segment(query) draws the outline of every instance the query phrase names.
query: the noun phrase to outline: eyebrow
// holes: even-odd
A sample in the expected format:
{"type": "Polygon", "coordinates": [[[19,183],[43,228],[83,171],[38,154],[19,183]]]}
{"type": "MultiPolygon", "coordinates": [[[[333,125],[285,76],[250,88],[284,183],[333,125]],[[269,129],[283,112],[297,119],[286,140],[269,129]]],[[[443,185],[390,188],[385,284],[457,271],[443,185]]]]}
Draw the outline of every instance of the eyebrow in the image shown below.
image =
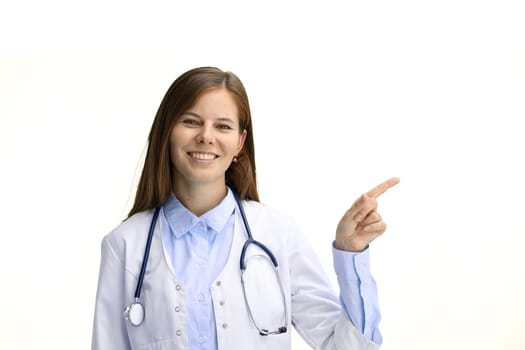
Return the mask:
{"type": "MultiPolygon", "coordinates": [[[[234,122],[233,120],[229,118],[223,117],[224,118],[219,118],[216,120],[223,122],[228,122],[234,124],[234,122]]],[[[187,114],[198,118],[203,119],[201,116],[196,113],[188,111],[187,111],[182,114],[187,114]]]]}

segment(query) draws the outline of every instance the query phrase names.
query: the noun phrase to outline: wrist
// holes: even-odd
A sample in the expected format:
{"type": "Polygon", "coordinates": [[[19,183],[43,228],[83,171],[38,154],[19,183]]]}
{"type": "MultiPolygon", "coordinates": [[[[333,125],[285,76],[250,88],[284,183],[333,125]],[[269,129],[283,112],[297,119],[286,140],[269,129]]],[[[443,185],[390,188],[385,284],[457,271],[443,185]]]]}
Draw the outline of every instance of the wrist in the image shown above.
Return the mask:
{"type": "Polygon", "coordinates": [[[360,253],[364,251],[368,246],[368,244],[359,244],[355,242],[350,241],[344,242],[339,241],[336,239],[334,243],[334,248],[343,251],[351,252],[356,253],[360,253]]]}

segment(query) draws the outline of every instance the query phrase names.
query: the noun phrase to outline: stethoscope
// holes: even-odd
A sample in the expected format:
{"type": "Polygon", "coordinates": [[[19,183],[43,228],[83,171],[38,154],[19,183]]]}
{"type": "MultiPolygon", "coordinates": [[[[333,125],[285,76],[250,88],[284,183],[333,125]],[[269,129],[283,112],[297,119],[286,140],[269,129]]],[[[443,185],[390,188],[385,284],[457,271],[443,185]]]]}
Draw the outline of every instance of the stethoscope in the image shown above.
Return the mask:
{"type": "MultiPolygon", "coordinates": [[[[230,187],[240,212],[243,222],[247,237],[241,251],[240,260],[241,279],[244,298],[249,311],[250,319],[261,335],[279,334],[287,332],[286,324],[288,317],[284,291],[278,270],[278,262],[271,250],[262,243],[253,238],[243,206],[240,198],[234,189],[230,187]],[[245,257],[247,249],[252,244],[258,247],[263,251],[265,255],[256,255],[265,257],[270,260],[278,282],[284,311],[284,319],[285,325],[272,330],[259,327],[255,321],[249,304],[245,286],[244,274],[246,270],[246,262],[245,257]]],[[[158,206],[154,212],[150,226],[145,250],[141,268],[134,296],[135,301],[124,308],[124,318],[129,321],[132,326],[138,326],[143,323],[145,316],[145,308],[140,299],[141,291],[151,246],[153,236],[160,209],[158,206]]]]}

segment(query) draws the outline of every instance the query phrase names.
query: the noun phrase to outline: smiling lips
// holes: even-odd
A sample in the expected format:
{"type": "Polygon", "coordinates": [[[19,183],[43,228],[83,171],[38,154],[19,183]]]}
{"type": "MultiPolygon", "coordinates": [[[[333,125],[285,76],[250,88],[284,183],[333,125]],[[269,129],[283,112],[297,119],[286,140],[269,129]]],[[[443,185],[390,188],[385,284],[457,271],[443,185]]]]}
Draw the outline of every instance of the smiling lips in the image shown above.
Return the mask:
{"type": "Polygon", "coordinates": [[[189,155],[193,158],[197,160],[210,161],[216,159],[218,156],[214,154],[210,153],[194,152],[188,152],[189,155]]]}

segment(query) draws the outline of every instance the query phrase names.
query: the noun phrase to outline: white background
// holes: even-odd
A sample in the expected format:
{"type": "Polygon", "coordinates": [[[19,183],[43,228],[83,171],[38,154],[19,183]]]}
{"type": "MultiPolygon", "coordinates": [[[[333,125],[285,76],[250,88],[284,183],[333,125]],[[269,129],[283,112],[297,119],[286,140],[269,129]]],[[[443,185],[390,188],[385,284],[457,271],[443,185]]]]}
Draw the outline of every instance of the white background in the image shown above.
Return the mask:
{"type": "MultiPolygon", "coordinates": [[[[150,125],[164,92],[177,76],[195,66],[210,65],[233,71],[243,80],[250,96],[254,121],[259,187],[262,201],[286,212],[299,221],[334,282],[330,246],[338,219],[358,195],[391,176],[399,176],[402,182],[380,198],[380,210],[390,229],[372,245],[372,270],[379,286],[384,349],[525,349],[524,167],[525,65],[525,14],[523,1],[442,1],[264,2],[52,1],[1,1],[0,6],[0,268],[0,349],[89,349],[101,240],[129,211],[150,125]]],[[[293,349],[308,348],[296,336],[293,349]]]]}

